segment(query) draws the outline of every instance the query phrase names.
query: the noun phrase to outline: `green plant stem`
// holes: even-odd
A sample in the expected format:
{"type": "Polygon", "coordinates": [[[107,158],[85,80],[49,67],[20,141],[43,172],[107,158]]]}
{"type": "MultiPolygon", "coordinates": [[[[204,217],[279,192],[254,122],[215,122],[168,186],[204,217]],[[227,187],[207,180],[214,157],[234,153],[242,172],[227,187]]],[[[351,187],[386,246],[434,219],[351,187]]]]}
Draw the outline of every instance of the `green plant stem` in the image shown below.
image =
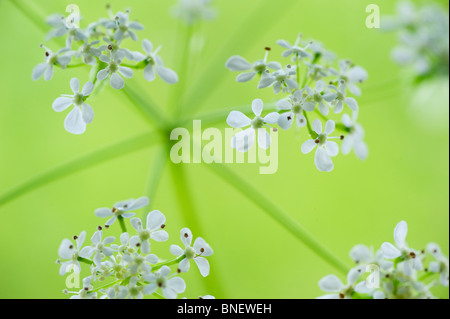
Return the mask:
{"type": "Polygon", "coordinates": [[[172,260],[171,260],[157,264],[153,266],[152,267],[152,271],[155,271],[159,269],[164,266],[169,266],[180,263],[182,260],[186,258],[186,256],[184,255],[182,255],[178,257],[172,260]]]}
{"type": "Polygon", "coordinates": [[[309,121],[308,115],[306,111],[303,111],[303,114],[306,120],[307,128],[309,133],[312,139],[317,138],[317,136],[318,136],[316,132],[314,132],[313,128],[312,130],[310,119],[309,121]]]}
{"type": "Polygon", "coordinates": [[[302,242],[316,254],[329,264],[345,274],[349,271],[349,267],[337,257],[333,253],[314,237],[294,219],[277,205],[270,200],[269,197],[259,191],[252,185],[240,177],[231,170],[227,168],[222,164],[211,164],[206,166],[227,182],[233,187],[239,191],[252,201],[283,227],[294,235],[298,239],[302,242]]]}
{"type": "Polygon", "coordinates": [[[91,265],[93,264],[93,260],[92,262],[91,260],[81,257],[78,256],[77,259],[78,261],[91,265]]]}
{"type": "Polygon", "coordinates": [[[117,218],[122,231],[122,233],[123,233],[127,232],[127,228],[123,217],[119,215],[117,218]]]}
{"type": "Polygon", "coordinates": [[[158,293],[154,292],[153,295],[154,296],[158,298],[159,299],[166,299],[166,298],[158,293]]]}
{"type": "Polygon", "coordinates": [[[68,161],[60,165],[50,169],[14,187],[0,195],[0,206],[1,206],[28,192],[36,189],[44,185],[81,170],[91,167],[95,165],[150,146],[161,139],[159,135],[154,132],[150,132],[133,137],[108,146],[101,149],[68,161]]]}

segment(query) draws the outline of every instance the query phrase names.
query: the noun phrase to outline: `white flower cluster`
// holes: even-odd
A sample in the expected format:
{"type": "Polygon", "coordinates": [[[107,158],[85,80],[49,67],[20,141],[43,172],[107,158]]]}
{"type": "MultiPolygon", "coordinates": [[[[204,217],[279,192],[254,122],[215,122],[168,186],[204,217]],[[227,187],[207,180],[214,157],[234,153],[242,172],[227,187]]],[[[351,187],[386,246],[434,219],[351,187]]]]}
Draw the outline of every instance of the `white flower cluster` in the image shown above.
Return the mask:
{"type": "MultiPolygon", "coordinates": [[[[79,291],[69,291],[65,288],[64,293],[72,295],[70,299],[127,299],[142,298],[146,295],[155,295],[160,298],[174,299],[186,289],[185,281],[178,275],[189,270],[191,261],[194,261],[203,277],[209,276],[210,266],[208,261],[205,257],[211,256],[213,251],[203,238],[197,237],[193,242],[193,233],[187,228],[181,229],[180,236],[184,249],[177,245],[171,245],[170,251],[175,258],[168,260],[162,260],[156,255],[151,253],[151,241],[160,242],[167,241],[169,236],[165,229],[166,217],[159,211],[155,210],[148,213],[145,225],[132,211],[146,206],[149,202],[147,196],[116,203],[112,208],[100,208],[95,211],[95,215],[102,218],[109,217],[104,227],[108,229],[117,219],[122,229],[119,242],[115,244],[115,237],[109,236],[104,238],[103,229],[100,225],[91,238],[91,244],[83,247],[86,236],[85,230],[79,236],[73,236],[73,240],[63,239],[58,251],[60,259],[56,260],[60,267],[60,276],[72,271],[78,275],[81,271],[81,263],[88,264],[90,275],[83,279],[83,288],[79,291]],[[127,232],[124,218],[131,218],[130,223],[136,234],[132,236],[127,232]],[[96,282],[102,282],[102,286],[96,288],[92,285],[96,282]],[[176,266],[175,271],[170,270],[172,266],[176,266]]],[[[214,298],[210,294],[200,298],[214,298]]]]}
{"type": "Polygon", "coordinates": [[[113,14],[108,6],[109,18],[102,18],[88,25],[86,29],[77,28],[76,24],[67,22],[65,17],[57,14],[49,17],[46,22],[53,28],[49,33],[47,38],[66,36],[65,47],[54,53],[46,46],[41,45],[45,50],[45,62],[39,64],[33,69],[32,76],[33,80],[38,80],[42,75],[46,81],[53,79],[54,67],[65,69],[79,67],[91,67],[91,78],[83,87],[81,92],[78,78],[73,78],[69,83],[74,94],[59,96],[53,103],[52,108],[58,112],[63,111],[73,104],[73,110],[65,117],[64,126],[67,131],[74,134],[81,134],[85,132],[87,124],[92,122],[94,115],[93,108],[86,102],[105,79],[109,79],[110,86],[115,89],[122,89],[125,85],[125,78],[131,78],[134,74],[133,69],[143,69],[143,75],[146,80],[153,81],[157,74],[161,79],[170,84],[178,83],[178,76],[174,71],[166,67],[158,53],[161,47],[154,49],[153,44],[145,38],[142,42],[143,53],[136,51],[131,51],[124,46],[124,40],[129,38],[134,41],[138,40],[135,31],[143,30],[145,26],[135,21],[130,21],[129,17],[130,11],[120,12],[113,14]],[[126,59],[133,64],[123,63],[126,59]],[[70,63],[74,60],[79,60],[79,63],[70,63]]]}
{"type": "Polygon", "coordinates": [[[303,143],[300,150],[306,154],[316,148],[315,163],[319,171],[331,171],[335,167],[331,158],[339,154],[339,145],[331,139],[342,140],[342,153],[347,154],[353,149],[358,158],[365,159],[368,155],[368,149],[364,141],[364,132],[361,125],[357,123],[358,111],[357,100],[349,95],[360,96],[361,91],[358,85],[366,80],[369,74],[361,67],[355,65],[349,60],[339,60],[336,68],[332,67],[335,60],[334,54],[325,50],[320,43],[311,41],[304,43],[300,34],[293,45],[284,40],[278,40],[277,44],[283,48],[282,57],[290,58],[290,62],[283,67],[280,62],[267,61],[270,48],[266,46],[264,58],[251,64],[241,56],[233,56],[228,59],[226,66],[229,70],[241,72],[236,78],[236,82],[248,82],[259,76],[258,89],[272,87],[275,94],[283,93],[288,96],[277,102],[278,111],[262,116],[263,102],[259,99],[253,100],[252,107],[255,117],[253,121],[240,111],[232,111],[227,118],[227,124],[234,128],[250,127],[236,134],[231,141],[232,147],[241,152],[247,152],[253,145],[255,133],[257,133],[259,147],[266,149],[270,146],[271,140],[266,128],[277,129],[267,124],[277,125],[284,130],[290,129],[295,121],[297,128],[307,128],[310,139],[303,143]],[[342,115],[342,123],[338,123],[327,117],[332,109],[336,114],[341,113],[344,109],[352,113],[342,115]],[[336,136],[331,135],[338,128],[342,133],[336,136]],[[310,119],[311,114],[316,114],[318,118],[310,119]],[[322,121],[326,122],[323,130],[322,121]]]}
{"type": "Polygon", "coordinates": [[[401,65],[411,65],[416,75],[418,80],[442,74],[448,76],[449,68],[449,16],[448,11],[441,6],[435,3],[428,3],[418,8],[410,1],[402,1],[397,4],[397,12],[395,16],[385,16],[381,25],[383,29],[397,32],[398,36],[399,45],[394,48],[392,52],[392,56],[395,61],[401,65]]]}
{"type": "Polygon", "coordinates": [[[449,259],[443,255],[439,245],[435,243],[429,243],[425,250],[418,251],[409,247],[406,243],[407,225],[406,221],[400,221],[394,231],[394,237],[395,245],[388,242],[383,243],[378,251],[374,254],[373,249],[361,244],[354,246],[350,252],[350,256],[357,265],[348,272],[346,286],[341,282],[339,278],[334,275],[329,275],[319,280],[319,287],[328,294],[318,297],[324,299],[427,299],[434,298],[430,288],[440,285],[448,287],[449,281],[449,259]],[[372,279],[364,275],[365,271],[372,272],[372,279]]]}
{"type": "Polygon", "coordinates": [[[192,25],[200,21],[213,19],[216,15],[214,10],[210,7],[212,0],[178,0],[178,3],[172,9],[173,15],[177,18],[183,21],[188,25],[192,25]]]}

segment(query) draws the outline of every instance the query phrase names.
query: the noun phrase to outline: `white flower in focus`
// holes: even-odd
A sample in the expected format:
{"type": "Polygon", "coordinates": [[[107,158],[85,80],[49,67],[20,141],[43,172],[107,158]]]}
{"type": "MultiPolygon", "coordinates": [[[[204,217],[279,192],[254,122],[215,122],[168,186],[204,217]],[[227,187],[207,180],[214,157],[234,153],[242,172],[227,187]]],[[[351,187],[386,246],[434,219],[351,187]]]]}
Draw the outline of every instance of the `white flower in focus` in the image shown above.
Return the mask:
{"type": "Polygon", "coordinates": [[[406,221],[400,221],[396,226],[394,233],[395,246],[388,242],[384,242],[381,247],[384,257],[388,259],[392,259],[401,258],[403,271],[409,277],[413,274],[413,270],[422,270],[422,262],[420,258],[417,253],[406,245],[406,238],[408,229],[406,221]]]}
{"type": "Polygon", "coordinates": [[[344,80],[340,80],[342,81],[339,81],[339,86],[337,87],[333,85],[330,85],[327,87],[337,92],[335,93],[331,93],[328,98],[328,99],[334,107],[334,111],[335,113],[339,113],[343,110],[344,106],[344,103],[349,106],[352,111],[357,111],[358,109],[358,105],[355,99],[351,97],[346,97],[346,85],[344,80]]]}
{"type": "Polygon", "coordinates": [[[130,199],[123,201],[118,202],[114,204],[113,208],[100,208],[95,210],[95,215],[100,218],[111,217],[104,225],[109,226],[113,224],[118,216],[122,216],[124,218],[130,218],[136,215],[135,213],[129,212],[144,207],[148,205],[149,201],[148,197],[144,196],[137,199],[130,199]]]}
{"type": "Polygon", "coordinates": [[[368,74],[366,70],[360,66],[355,66],[348,60],[339,60],[339,71],[333,68],[330,68],[330,72],[341,80],[344,80],[350,92],[356,96],[361,96],[361,89],[355,84],[360,84],[367,80],[368,74]]]}
{"type": "Polygon", "coordinates": [[[281,113],[278,119],[277,124],[284,130],[290,129],[295,118],[298,126],[302,127],[306,126],[307,122],[306,118],[303,114],[303,111],[309,111],[309,112],[314,110],[314,104],[310,102],[305,102],[306,97],[303,96],[303,91],[297,90],[290,96],[288,100],[281,100],[277,103],[277,107],[281,110],[288,112],[281,113]]]}
{"type": "Polygon", "coordinates": [[[106,245],[110,244],[115,241],[115,237],[111,236],[107,237],[102,241],[103,234],[102,230],[97,230],[93,235],[91,239],[92,243],[92,245],[88,253],[89,258],[92,254],[95,254],[93,260],[96,266],[102,265],[101,264],[102,259],[106,256],[110,257],[113,253],[113,249],[109,247],[106,247],[106,245]]]}
{"type": "Polygon", "coordinates": [[[316,104],[318,105],[318,108],[322,115],[327,116],[329,112],[329,106],[324,102],[329,102],[334,100],[335,98],[334,94],[329,94],[326,90],[326,83],[322,80],[318,80],[315,85],[314,90],[307,86],[306,85],[305,89],[308,94],[308,102],[306,103],[310,103],[313,105],[310,108],[314,109],[316,104]]]}
{"type": "Polygon", "coordinates": [[[101,81],[105,79],[110,75],[110,84],[112,88],[117,89],[121,89],[125,86],[125,82],[122,78],[118,73],[127,78],[131,78],[133,76],[133,72],[130,68],[121,66],[120,65],[124,56],[121,52],[111,52],[110,56],[105,55],[101,55],[99,58],[101,61],[108,64],[108,66],[97,73],[97,79],[101,81]]]}
{"type": "Polygon", "coordinates": [[[312,55],[308,52],[306,51],[308,48],[312,43],[313,42],[309,42],[305,47],[300,47],[299,45],[302,35],[303,34],[299,34],[294,45],[291,45],[288,41],[284,40],[278,40],[276,43],[282,47],[288,49],[282,53],[283,58],[284,57],[288,57],[293,54],[298,57],[301,58],[312,58],[312,55]]]}
{"type": "Polygon", "coordinates": [[[38,64],[32,71],[32,80],[38,80],[43,74],[44,80],[48,81],[52,79],[53,73],[53,66],[56,65],[60,66],[63,70],[70,63],[71,57],[68,55],[61,55],[69,50],[66,48],[61,49],[56,53],[54,53],[49,49],[43,45],[40,46],[46,49],[45,54],[45,60],[46,62],[38,64]]]}
{"type": "Polygon", "coordinates": [[[86,247],[82,248],[86,236],[86,232],[82,231],[79,236],[74,236],[73,238],[76,242],[76,247],[69,239],[64,239],[61,244],[58,250],[58,254],[60,258],[70,260],[61,264],[59,272],[60,275],[63,275],[67,272],[72,270],[76,273],[80,273],[81,269],[78,259],[78,257],[87,258],[89,257],[90,247],[86,247]]]}
{"type": "Polygon", "coordinates": [[[353,112],[352,120],[348,114],[344,114],[342,118],[342,122],[349,132],[345,137],[342,144],[342,152],[344,155],[349,154],[352,149],[353,149],[357,157],[362,160],[366,159],[368,155],[368,148],[364,140],[364,131],[361,125],[356,122],[358,114],[358,112],[353,112]]]}
{"type": "Polygon", "coordinates": [[[143,291],[145,295],[149,295],[154,293],[158,287],[162,289],[163,296],[168,299],[176,299],[178,294],[182,293],[186,290],[186,285],[183,279],[179,277],[174,277],[170,278],[169,275],[171,270],[168,266],[164,266],[158,270],[154,273],[144,274],[143,277],[145,281],[150,283],[144,287],[143,291]]]}
{"type": "Polygon", "coordinates": [[[146,224],[146,228],[143,228],[142,222],[140,218],[133,218],[130,222],[134,229],[138,232],[138,236],[134,236],[131,238],[139,238],[141,250],[144,254],[148,254],[150,251],[150,245],[149,240],[150,238],[158,242],[166,241],[169,237],[167,232],[163,228],[165,227],[165,223],[166,218],[160,211],[156,210],[148,213],[147,218],[146,224]]]}
{"type": "Polygon", "coordinates": [[[327,294],[317,298],[320,299],[351,299],[351,296],[355,289],[354,285],[360,276],[362,272],[362,267],[357,267],[350,270],[347,276],[347,285],[344,285],[341,280],[334,275],[329,275],[323,278],[319,282],[319,286],[322,291],[333,294],[327,294]]]}
{"type": "Polygon", "coordinates": [[[449,262],[448,258],[443,255],[441,249],[438,244],[434,243],[427,244],[427,251],[435,257],[436,261],[430,262],[429,266],[429,270],[435,273],[441,274],[439,280],[442,286],[447,287],[449,284],[449,262]]]}
{"type": "Polygon", "coordinates": [[[187,228],[183,228],[180,232],[180,236],[181,240],[184,244],[185,248],[184,251],[179,245],[171,245],[170,250],[171,253],[176,256],[180,256],[184,255],[185,257],[179,264],[179,269],[183,272],[187,272],[190,267],[190,260],[194,260],[198,267],[202,276],[205,277],[209,275],[210,270],[210,266],[208,261],[205,257],[211,256],[213,253],[213,251],[203,238],[197,237],[194,243],[193,247],[191,247],[192,242],[193,238],[192,232],[187,228]]]}
{"type": "MultiPolygon", "coordinates": [[[[135,253],[130,253],[124,254],[123,259],[128,266],[127,270],[133,275],[142,274],[146,274],[151,273],[152,269],[151,264],[156,264],[158,261],[158,257],[154,254],[149,254],[144,257],[138,253],[134,252],[135,253]]],[[[140,246],[139,241],[136,245],[136,248],[140,246]]],[[[132,237],[129,242],[135,241],[132,237]]]]}
{"type": "Polygon", "coordinates": [[[265,73],[264,72],[269,68],[273,70],[281,70],[281,64],[277,62],[267,62],[268,54],[271,49],[267,47],[265,55],[263,60],[258,60],[252,64],[242,57],[237,55],[230,57],[227,61],[225,65],[230,71],[249,71],[239,74],[236,78],[236,82],[247,82],[251,80],[259,73],[262,77],[265,73]]]}
{"type": "Polygon", "coordinates": [[[178,82],[178,76],[176,72],[164,66],[162,60],[157,54],[161,47],[160,45],[156,50],[153,51],[153,44],[149,40],[145,39],[142,42],[142,47],[146,55],[144,55],[138,52],[134,52],[134,56],[136,61],[143,61],[147,64],[143,71],[144,77],[147,81],[153,81],[155,78],[155,70],[157,75],[163,80],[169,84],[174,84],[178,82]]]}
{"type": "Polygon", "coordinates": [[[83,279],[83,288],[78,292],[65,291],[66,294],[76,294],[72,296],[71,295],[70,299],[97,299],[97,294],[96,292],[92,292],[90,291],[94,288],[93,287],[91,283],[92,277],[91,278],[90,276],[83,279]]]}
{"type": "Polygon", "coordinates": [[[191,25],[199,21],[204,20],[209,20],[215,18],[215,11],[209,7],[211,0],[178,0],[178,4],[173,7],[172,11],[174,16],[184,21],[186,24],[191,25]]]}
{"type": "Polygon", "coordinates": [[[328,137],[334,131],[335,127],[335,122],[331,120],[327,120],[325,127],[325,131],[322,131],[322,124],[319,119],[314,119],[312,126],[314,131],[318,134],[317,138],[308,140],[302,144],[301,149],[302,153],[306,154],[310,152],[317,146],[317,149],[315,155],[315,164],[319,171],[325,171],[329,172],[333,170],[334,166],[332,161],[331,156],[336,156],[339,151],[339,147],[336,142],[328,140],[331,138],[340,138],[338,137],[328,137]]]}
{"type": "Polygon", "coordinates": [[[121,45],[122,41],[113,41],[107,37],[103,37],[103,40],[108,44],[106,45],[101,45],[98,49],[102,51],[110,50],[110,55],[113,54],[117,54],[118,56],[122,56],[131,61],[137,61],[135,58],[134,54],[128,49],[121,47],[121,45]]]}
{"type": "Polygon", "coordinates": [[[265,88],[273,85],[274,94],[278,94],[283,88],[283,93],[289,92],[289,89],[296,89],[298,86],[297,82],[289,77],[296,75],[295,67],[291,65],[288,65],[283,69],[278,70],[270,74],[268,70],[262,73],[260,81],[258,85],[258,89],[265,88]]]}
{"type": "Polygon", "coordinates": [[[142,30],[144,29],[143,25],[135,21],[129,21],[129,12],[118,12],[115,17],[114,20],[115,23],[113,24],[110,23],[105,25],[109,28],[113,28],[115,31],[113,36],[116,41],[120,41],[129,36],[133,41],[137,41],[137,36],[133,30],[142,30]]]}
{"type": "Polygon", "coordinates": [[[72,78],[70,82],[70,86],[74,94],[72,95],[67,95],[56,98],[51,107],[57,112],[61,112],[67,109],[70,105],[75,105],[71,112],[67,115],[64,122],[64,126],[67,131],[73,134],[80,134],[84,133],[86,129],[86,125],[91,123],[94,116],[94,112],[92,108],[89,104],[85,103],[85,99],[92,93],[94,86],[92,82],[86,82],[80,93],[80,84],[78,78],[72,78]]]}
{"type": "Polygon", "coordinates": [[[59,37],[67,35],[66,42],[66,48],[70,49],[72,45],[73,40],[80,41],[86,41],[88,38],[86,34],[82,30],[76,26],[75,22],[79,21],[72,21],[68,22],[64,16],[59,14],[55,14],[48,17],[46,22],[54,28],[47,35],[47,39],[50,39],[54,37],[59,37]]]}
{"type": "Polygon", "coordinates": [[[228,116],[226,121],[228,125],[234,128],[241,128],[250,125],[252,126],[234,135],[231,141],[231,146],[238,151],[245,152],[251,148],[254,142],[255,132],[258,132],[258,146],[266,150],[270,145],[271,141],[269,133],[263,127],[266,123],[271,124],[276,124],[278,120],[279,114],[275,112],[270,113],[264,117],[260,117],[263,109],[263,101],[260,99],[255,99],[252,103],[252,110],[256,117],[252,120],[240,111],[232,111],[228,116]]]}

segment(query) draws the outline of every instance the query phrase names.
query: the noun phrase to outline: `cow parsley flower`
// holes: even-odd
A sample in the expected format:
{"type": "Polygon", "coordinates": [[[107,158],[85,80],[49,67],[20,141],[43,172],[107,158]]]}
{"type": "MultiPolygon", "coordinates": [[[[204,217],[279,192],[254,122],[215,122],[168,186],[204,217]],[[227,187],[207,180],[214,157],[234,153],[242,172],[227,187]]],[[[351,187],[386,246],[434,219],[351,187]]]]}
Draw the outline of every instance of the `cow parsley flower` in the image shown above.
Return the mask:
{"type": "Polygon", "coordinates": [[[316,82],[314,90],[307,85],[305,89],[308,94],[307,100],[314,105],[312,107],[314,110],[316,103],[320,112],[325,116],[327,116],[329,112],[329,108],[326,102],[330,102],[335,98],[333,94],[328,94],[328,91],[326,89],[326,85],[324,81],[320,80],[316,82]]]}
{"type": "Polygon", "coordinates": [[[243,152],[247,151],[253,146],[255,133],[256,131],[258,134],[258,146],[266,150],[270,145],[271,141],[269,133],[262,127],[266,124],[273,124],[277,123],[279,115],[277,112],[270,113],[264,117],[260,117],[263,109],[263,101],[260,99],[255,99],[252,103],[252,110],[256,117],[252,120],[240,111],[232,111],[227,118],[227,124],[234,128],[241,128],[250,125],[252,126],[234,135],[231,141],[231,146],[238,151],[243,152]]]}
{"type": "Polygon", "coordinates": [[[45,54],[45,62],[39,64],[33,69],[32,74],[32,80],[38,80],[43,74],[44,80],[48,81],[52,79],[54,69],[54,65],[57,65],[64,69],[70,63],[71,57],[68,55],[62,55],[68,51],[68,48],[63,48],[54,53],[48,48],[43,45],[40,46],[46,49],[45,54]]]}
{"type": "Polygon", "coordinates": [[[190,260],[194,260],[198,267],[202,276],[205,277],[209,275],[210,267],[208,260],[204,257],[212,256],[213,251],[203,238],[197,237],[194,243],[193,247],[191,247],[192,242],[193,238],[192,232],[187,228],[183,228],[180,232],[180,236],[181,240],[184,244],[185,248],[184,251],[179,245],[171,245],[170,250],[171,253],[176,256],[185,256],[185,258],[180,262],[179,267],[180,271],[185,272],[189,271],[190,265],[190,260]]]}
{"type": "Polygon", "coordinates": [[[153,81],[155,78],[155,71],[162,80],[169,84],[174,84],[178,82],[178,76],[176,72],[164,66],[163,62],[157,53],[161,48],[161,46],[153,51],[153,44],[149,40],[145,39],[142,42],[142,47],[146,55],[136,52],[134,54],[136,61],[143,61],[146,65],[144,69],[144,78],[148,81],[153,81]]]}
{"type": "Polygon", "coordinates": [[[92,82],[86,82],[80,93],[80,84],[78,78],[72,78],[70,82],[70,86],[74,94],[72,95],[67,95],[56,98],[51,107],[57,112],[61,112],[67,109],[70,105],[75,105],[71,112],[67,115],[64,122],[64,126],[67,131],[73,134],[80,134],[84,133],[86,129],[86,125],[92,122],[94,115],[93,109],[89,104],[85,103],[86,98],[92,93],[94,86],[92,82]]]}
{"type": "Polygon", "coordinates": [[[330,85],[327,87],[335,91],[337,93],[331,93],[328,97],[329,102],[334,106],[334,111],[335,113],[339,113],[342,111],[344,107],[344,103],[348,106],[349,106],[352,111],[357,111],[358,109],[358,105],[355,99],[351,97],[346,97],[346,85],[344,80],[340,80],[342,81],[339,81],[339,86],[337,87],[333,85],[330,85]]]}
{"type": "Polygon", "coordinates": [[[408,276],[412,275],[413,270],[422,270],[422,262],[420,257],[417,252],[409,248],[406,244],[406,237],[408,230],[406,221],[400,221],[397,225],[394,231],[395,246],[388,242],[382,243],[381,248],[385,258],[390,259],[394,259],[398,258],[402,261],[403,269],[404,273],[408,276]]]}
{"type": "Polygon", "coordinates": [[[145,281],[149,282],[149,284],[145,286],[143,292],[146,294],[152,294],[159,288],[161,289],[164,297],[168,299],[176,299],[177,295],[184,292],[186,288],[186,284],[182,278],[169,276],[171,271],[168,266],[164,266],[154,273],[147,274],[143,275],[145,281]]]}
{"type": "Polygon", "coordinates": [[[449,259],[443,255],[441,249],[438,244],[434,243],[429,243],[427,246],[427,251],[437,260],[430,262],[429,267],[429,271],[440,274],[439,280],[441,285],[447,287],[449,284],[449,259]]]}
{"type": "Polygon", "coordinates": [[[96,57],[100,57],[102,53],[102,48],[98,48],[92,47],[100,43],[99,39],[94,41],[90,42],[86,41],[79,47],[76,53],[76,57],[79,58],[81,57],[84,63],[87,64],[93,65],[97,63],[96,57]]]}
{"type": "Polygon", "coordinates": [[[286,100],[280,100],[277,104],[277,106],[280,110],[287,111],[287,112],[280,114],[277,123],[284,131],[290,128],[295,118],[298,126],[302,127],[306,126],[307,122],[306,118],[303,114],[303,111],[314,111],[314,104],[309,102],[305,102],[306,98],[303,93],[303,91],[297,90],[286,100]]]}
{"type": "Polygon", "coordinates": [[[98,267],[101,263],[102,259],[106,256],[110,257],[113,253],[113,249],[109,247],[105,246],[110,244],[115,241],[115,237],[111,236],[107,237],[102,241],[103,234],[103,230],[97,230],[91,238],[92,244],[88,253],[87,256],[90,257],[94,254],[94,258],[93,259],[94,262],[98,267]]]}
{"type": "Polygon", "coordinates": [[[361,96],[361,89],[356,85],[366,81],[368,77],[367,71],[360,66],[354,66],[351,61],[347,60],[340,60],[339,63],[339,71],[333,68],[330,68],[330,72],[341,80],[345,81],[347,85],[350,92],[356,96],[361,96]]]}
{"type": "Polygon", "coordinates": [[[306,51],[308,48],[312,43],[312,42],[308,43],[305,47],[301,47],[299,44],[303,34],[299,34],[293,46],[288,41],[284,40],[278,40],[276,43],[282,47],[286,49],[282,54],[283,57],[288,57],[293,54],[298,57],[301,58],[312,58],[312,55],[308,52],[306,51]]]}
{"type": "Polygon", "coordinates": [[[100,218],[111,217],[104,225],[110,226],[114,223],[117,217],[121,216],[124,218],[130,218],[136,215],[132,211],[144,207],[148,205],[149,201],[148,197],[143,196],[137,199],[130,199],[122,201],[115,203],[112,209],[104,207],[95,210],[95,215],[100,218]]]}
{"type": "Polygon", "coordinates": [[[82,231],[79,236],[74,236],[73,238],[77,244],[75,245],[68,239],[63,239],[63,240],[58,250],[58,254],[60,258],[64,259],[68,259],[70,260],[62,263],[62,265],[60,260],[56,261],[61,264],[59,272],[60,275],[64,275],[68,271],[72,270],[76,273],[79,273],[81,269],[78,259],[79,256],[85,258],[89,257],[90,247],[86,247],[82,248],[86,236],[86,232],[82,231]]]}
{"type": "Polygon", "coordinates": [[[295,67],[289,64],[283,69],[279,69],[271,74],[267,71],[263,73],[260,81],[258,85],[258,89],[265,88],[273,85],[274,94],[278,94],[283,87],[283,93],[287,93],[289,89],[296,89],[298,86],[297,82],[290,78],[290,76],[294,76],[296,73],[295,67]]]}
{"type": "Polygon", "coordinates": [[[266,52],[263,60],[258,60],[252,64],[242,57],[237,55],[230,57],[227,61],[225,65],[230,71],[249,71],[239,74],[236,78],[236,82],[247,82],[251,80],[259,73],[262,77],[265,71],[269,69],[276,70],[281,70],[281,64],[278,62],[267,62],[268,54],[271,48],[265,47],[266,52]]]}
{"type": "Polygon", "coordinates": [[[98,72],[97,77],[98,80],[103,80],[110,76],[110,84],[112,88],[117,89],[121,89],[125,86],[125,82],[122,78],[118,73],[127,78],[131,78],[133,76],[133,72],[130,68],[121,66],[120,65],[124,56],[119,52],[111,52],[110,56],[105,55],[101,55],[99,58],[101,61],[108,64],[108,66],[98,72]]]}
{"type": "Polygon", "coordinates": [[[133,30],[142,30],[144,29],[143,25],[135,21],[129,21],[129,12],[118,12],[114,19],[115,24],[107,24],[107,27],[114,29],[115,31],[113,36],[115,40],[120,41],[129,36],[133,41],[137,41],[137,36],[133,30]]]}
{"type": "Polygon", "coordinates": [[[357,267],[350,270],[347,276],[347,285],[344,285],[341,280],[334,275],[329,275],[323,278],[319,282],[319,286],[323,292],[333,293],[331,294],[327,294],[320,297],[317,299],[350,299],[355,289],[354,285],[360,276],[362,272],[361,267],[357,267]]]}
{"type": "Polygon", "coordinates": [[[139,242],[141,247],[141,251],[147,255],[150,251],[150,245],[149,240],[150,238],[159,242],[168,240],[168,233],[164,230],[166,217],[158,210],[153,211],[148,213],[147,217],[146,228],[143,228],[142,222],[140,218],[134,218],[130,220],[131,224],[136,231],[138,231],[138,235],[134,238],[139,238],[139,242]]]}
{"type": "Polygon", "coordinates": [[[317,133],[317,138],[308,140],[302,144],[301,149],[302,153],[306,154],[310,152],[317,146],[317,149],[315,155],[315,165],[319,171],[325,171],[329,172],[333,170],[334,166],[331,157],[337,155],[339,151],[339,147],[336,142],[328,140],[330,139],[339,137],[330,137],[329,135],[334,131],[335,127],[335,122],[329,119],[326,123],[324,132],[322,129],[322,124],[319,119],[315,119],[312,125],[314,132],[317,133]]]}

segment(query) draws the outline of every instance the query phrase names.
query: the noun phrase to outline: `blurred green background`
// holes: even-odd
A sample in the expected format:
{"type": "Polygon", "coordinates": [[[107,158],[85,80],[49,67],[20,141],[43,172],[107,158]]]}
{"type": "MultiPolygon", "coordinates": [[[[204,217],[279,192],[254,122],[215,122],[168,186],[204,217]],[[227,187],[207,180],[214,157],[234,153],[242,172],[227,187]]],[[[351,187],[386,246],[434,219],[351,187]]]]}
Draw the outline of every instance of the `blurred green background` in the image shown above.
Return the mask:
{"type": "MultiPolygon", "coordinates": [[[[258,164],[227,165],[277,203],[347,263],[352,264],[347,254],[354,244],[363,243],[378,248],[385,241],[393,241],[393,228],[402,219],[409,224],[408,244],[417,249],[423,249],[429,241],[438,242],[447,256],[449,243],[448,156],[448,88],[423,103],[422,110],[432,106],[433,111],[417,117],[410,105],[418,89],[411,87],[407,74],[390,60],[390,50],[396,43],[396,36],[365,27],[366,5],[378,3],[382,14],[394,13],[394,0],[377,1],[373,0],[262,1],[216,0],[217,19],[202,23],[199,36],[205,44],[197,64],[189,70],[188,91],[204,72],[213,72],[217,82],[198,113],[248,104],[255,98],[274,101],[272,89],[258,90],[255,81],[245,84],[235,83],[235,75],[224,68],[226,57],[239,53],[250,61],[262,58],[264,46],[273,46],[270,59],[286,62],[274,41],[283,39],[293,42],[299,32],[322,43],[341,58],[348,58],[367,69],[370,79],[362,85],[363,95],[358,100],[360,111],[359,119],[365,130],[371,156],[363,163],[353,155],[337,156],[333,173],[321,173],[315,168],[312,155],[302,155],[299,148],[307,133],[298,136],[293,130],[279,134],[279,169],[275,175],[258,175],[258,164]]],[[[56,70],[52,81],[31,81],[31,72],[34,66],[43,61],[43,51],[39,46],[45,35],[7,0],[0,3],[0,24],[2,47],[0,54],[0,84],[1,96],[0,119],[0,194],[35,175],[71,159],[150,130],[147,121],[122,95],[109,87],[91,101],[96,116],[84,135],[74,136],[65,131],[63,125],[65,114],[53,112],[52,101],[62,93],[69,93],[69,79],[76,75],[82,83],[88,80],[87,71],[80,69],[56,70]]],[[[202,231],[200,235],[210,243],[215,252],[211,260],[211,276],[204,280],[194,268],[185,277],[188,288],[183,296],[194,298],[208,293],[220,298],[313,298],[322,294],[317,283],[325,275],[334,273],[345,279],[260,209],[203,165],[185,163],[184,168],[202,231]]],[[[65,278],[58,275],[57,251],[62,239],[86,230],[89,238],[102,221],[94,216],[94,210],[124,199],[145,195],[149,168],[159,148],[153,147],[111,159],[31,191],[0,207],[2,230],[0,234],[0,298],[64,298],[65,278]]],[[[114,12],[132,7],[132,18],[145,24],[145,30],[138,33],[139,39],[147,38],[164,48],[159,52],[168,67],[176,68],[185,53],[176,35],[180,24],[168,12],[174,1],[110,1],[114,12]]],[[[152,208],[161,210],[167,216],[168,243],[160,245],[161,257],[169,257],[168,244],[179,244],[179,229],[187,224],[183,221],[169,166],[166,165],[155,196],[151,198],[152,208]]],[[[83,17],[81,26],[106,15],[103,1],[23,0],[45,14],[64,13],[67,3],[77,3],[83,17]]],[[[139,84],[144,93],[164,108],[173,89],[159,79],[149,84],[138,71],[128,85],[139,84]]],[[[436,289],[438,296],[448,298],[448,289],[436,289]]],[[[131,48],[140,50],[140,44],[127,40],[131,48]]],[[[59,47],[49,41],[49,46],[56,51],[59,47]]],[[[226,127],[224,116],[221,128],[226,127]]]]}

